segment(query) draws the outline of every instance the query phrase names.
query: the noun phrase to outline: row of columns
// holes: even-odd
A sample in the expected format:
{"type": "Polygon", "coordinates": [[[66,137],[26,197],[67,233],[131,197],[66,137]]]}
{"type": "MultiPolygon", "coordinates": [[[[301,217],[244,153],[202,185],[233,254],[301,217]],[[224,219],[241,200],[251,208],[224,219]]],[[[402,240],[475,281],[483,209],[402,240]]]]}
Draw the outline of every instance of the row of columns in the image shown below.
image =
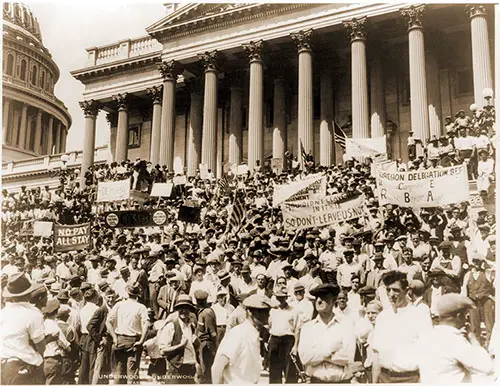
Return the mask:
{"type": "Polygon", "coordinates": [[[13,101],[8,98],[4,98],[3,105],[3,134],[2,136],[3,144],[18,146],[22,149],[32,151],[37,154],[57,154],[65,151],[66,143],[67,131],[63,124],[58,120],[54,120],[53,116],[49,116],[47,126],[43,128],[43,110],[37,109],[33,114],[28,115],[30,105],[23,103],[21,109],[16,109],[13,101]],[[31,139],[33,136],[33,147],[31,147],[31,139]]]}
{"type": "MultiPolygon", "coordinates": [[[[438,84],[438,68],[436,58],[431,54],[427,59],[424,44],[423,19],[425,4],[400,9],[401,16],[406,20],[408,27],[411,112],[411,127],[416,136],[424,141],[431,135],[439,135],[441,128],[439,114],[440,96],[438,84]]],[[[366,17],[343,22],[351,42],[352,138],[382,137],[385,131],[385,106],[381,57],[375,57],[370,67],[371,84],[369,97],[366,52],[366,17]]],[[[204,68],[203,96],[197,80],[188,80],[186,84],[190,92],[191,100],[188,134],[188,175],[194,175],[200,162],[215,172],[217,164],[217,89],[220,52],[212,51],[197,56],[204,68]]],[[[146,91],[153,101],[153,110],[150,159],[153,164],[166,164],[172,171],[174,154],[175,112],[175,94],[177,79],[184,69],[179,63],[174,60],[160,63],[158,68],[163,78],[162,86],[152,87],[146,91]]],[[[313,30],[308,30],[290,34],[298,49],[298,148],[303,147],[306,153],[312,152],[314,147],[313,112],[313,51],[311,45],[313,30]]],[[[242,45],[249,58],[250,77],[248,119],[248,165],[252,170],[263,158],[263,130],[264,126],[263,107],[263,63],[262,54],[265,43],[261,40],[242,45]]],[[[479,106],[483,106],[482,89],[491,87],[491,75],[488,34],[484,6],[472,5],[467,7],[471,20],[471,28],[475,102],[479,106]]],[[[324,69],[320,75],[321,100],[320,149],[320,164],[327,167],[335,161],[334,147],[332,74],[324,69]]],[[[276,77],[273,84],[274,94],[273,158],[284,158],[287,145],[285,83],[281,77],[276,77]]],[[[229,164],[240,164],[242,151],[242,88],[235,83],[230,90],[229,164]]],[[[117,139],[115,160],[119,162],[127,159],[128,135],[128,117],[125,94],[112,96],[118,107],[117,139]]],[[[95,119],[98,109],[98,102],[87,101],[81,103],[86,119],[83,172],[93,161],[93,148],[95,133],[95,119]]],[[[299,159],[303,162],[300,150],[299,159]]]]}

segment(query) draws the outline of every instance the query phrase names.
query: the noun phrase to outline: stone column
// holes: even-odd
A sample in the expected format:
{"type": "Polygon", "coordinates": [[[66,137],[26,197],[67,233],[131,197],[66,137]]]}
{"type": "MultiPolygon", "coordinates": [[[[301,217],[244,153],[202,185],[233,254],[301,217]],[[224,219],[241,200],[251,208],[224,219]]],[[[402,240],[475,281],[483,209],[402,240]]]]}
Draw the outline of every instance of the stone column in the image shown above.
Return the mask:
{"type": "Polygon", "coordinates": [[[201,163],[208,166],[215,176],[217,163],[217,112],[218,108],[217,99],[217,63],[219,55],[216,50],[211,52],[206,52],[198,56],[205,70],[203,116],[202,142],[201,163]]]}
{"type": "Polygon", "coordinates": [[[159,165],[160,157],[161,126],[162,104],[162,86],[154,86],[147,89],[147,93],[153,101],[152,123],[151,134],[150,159],[149,159],[153,166],[159,165]]]}
{"type": "MultiPolygon", "coordinates": [[[[287,163],[285,159],[285,153],[287,150],[286,104],[285,89],[285,80],[281,77],[275,77],[273,84],[274,89],[273,110],[273,121],[274,125],[273,130],[273,158],[281,158],[283,161],[283,170],[287,170],[287,163]]],[[[280,76],[284,76],[283,72],[280,76]]]]}
{"type": "Polygon", "coordinates": [[[258,160],[262,166],[263,160],[263,72],[262,52],[263,44],[263,40],[244,44],[243,48],[248,55],[250,60],[249,104],[248,115],[248,167],[252,171],[256,166],[258,160]]]}
{"type": "Polygon", "coordinates": [[[65,152],[67,131],[67,127],[66,126],[61,124],[60,137],[59,147],[59,151],[60,153],[64,153],[65,152]]]}
{"type": "Polygon", "coordinates": [[[54,120],[53,116],[49,116],[48,126],[47,127],[46,146],[46,154],[52,154],[53,138],[54,129],[53,128],[54,120]]]}
{"type": "Polygon", "coordinates": [[[314,152],[313,108],[313,91],[312,56],[311,39],[313,30],[312,29],[305,31],[300,31],[290,35],[296,44],[298,49],[299,74],[298,79],[298,158],[302,167],[304,162],[301,151],[301,142],[306,153],[314,152]]]}
{"type": "Polygon", "coordinates": [[[19,133],[18,146],[21,148],[25,148],[26,139],[27,135],[27,115],[28,105],[23,103],[21,117],[20,129],[19,133]]]}
{"type": "Polygon", "coordinates": [[[232,85],[230,88],[230,100],[229,145],[228,161],[230,165],[234,164],[238,165],[241,163],[242,145],[242,128],[243,124],[242,119],[242,97],[243,89],[237,85],[232,85]]]}
{"type": "MultiPolygon", "coordinates": [[[[421,139],[424,145],[429,136],[429,118],[427,94],[427,87],[425,65],[425,56],[423,26],[422,20],[425,9],[425,5],[419,5],[413,6],[400,10],[401,14],[408,24],[410,80],[410,89],[411,127],[415,137],[421,139]]],[[[417,155],[421,155],[421,147],[417,146],[417,155]]]]}
{"type": "Polygon", "coordinates": [[[10,145],[15,146],[17,145],[17,143],[19,135],[19,124],[21,112],[22,111],[14,106],[13,111],[14,109],[13,116],[13,121],[12,128],[9,133],[9,141],[8,141],[10,145]]]}
{"type": "Polygon", "coordinates": [[[8,134],[9,130],[13,130],[9,127],[9,121],[10,107],[11,103],[10,99],[4,98],[3,107],[3,144],[7,144],[8,134]]]}
{"type": "Polygon", "coordinates": [[[201,92],[201,86],[199,78],[192,78],[185,82],[190,93],[190,106],[189,115],[188,138],[188,146],[187,150],[188,154],[187,167],[187,176],[195,176],[200,163],[202,138],[202,130],[203,98],[201,92]]]}
{"type": "Polygon", "coordinates": [[[85,173],[94,162],[95,142],[96,120],[100,107],[99,103],[94,100],[79,102],[81,108],[82,108],[85,116],[84,135],[83,144],[82,159],[80,175],[80,186],[85,187],[85,173]]]}
{"type": "Polygon", "coordinates": [[[34,148],[34,152],[38,154],[41,154],[41,149],[42,129],[42,117],[43,111],[39,109],[37,112],[36,124],[35,135],[34,148]]]}
{"type": "Polygon", "coordinates": [[[484,5],[476,4],[466,6],[471,22],[472,57],[473,68],[474,94],[475,104],[480,108],[484,106],[485,102],[482,93],[485,88],[492,88],[492,79],[489,42],[488,33],[488,29],[486,17],[486,10],[484,5]]]}
{"type": "Polygon", "coordinates": [[[383,75],[383,70],[380,59],[381,58],[377,57],[371,62],[370,71],[370,82],[371,132],[371,138],[376,138],[383,137],[385,133],[384,129],[386,120],[385,115],[385,99],[383,75]]]}
{"type": "Polygon", "coordinates": [[[158,68],[163,78],[163,96],[161,120],[161,143],[159,157],[159,161],[161,165],[167,165],[169,171],[173,171],[174,151],[175,121],[176,117],[175,108],[175,96],[177,79],[183,70],[182,66],[175,60],[167,61],[158,64],[158,68]]]}
{"type": "Polygon", "coordinates": [[[120,94],[114,95],[111,97],[117,106],[118,110],[117,135],[115,153],[115,161],[120,163],[127,160],[128,154],[128,112],[127,101],[128,93],[124,93],[120,94]]]}
{"type": "Polygon", "coordinates": [[[59,121],[57,121],[55,126],[54,145],[54,154],[58,154],[60,151],[60,144],[61,126],[61,122],[59,121]]]}
{"type": "Polygon", "coordinates": [[[367,17],[358,19],[355,18],[349,21],[343,23],[348,32],[351,43],[351,78],[352,110],[352,138],[369,138],[369,119],[368,96],[367,77],[366,54],[366,33],[365,28],[367,17]]]}
{"type": "Polygon", "coordinates": [[[334,161],[333,130],[333,99],[332,76],[331,72],[327,69],[323,69],[320,75],[320,166],[330,167],[334,161]]]}
{"type": "Polygon", "coordinates": [[[436,55],[434,52],[428,51],[426,54],[426,64],[427,86],[428,105],[429,117],[429,124],[430,136],[436,136],[436,139],[440,137],[442,128],[441,111],[440,85],[439,76],[439,70],[436,55]]]}

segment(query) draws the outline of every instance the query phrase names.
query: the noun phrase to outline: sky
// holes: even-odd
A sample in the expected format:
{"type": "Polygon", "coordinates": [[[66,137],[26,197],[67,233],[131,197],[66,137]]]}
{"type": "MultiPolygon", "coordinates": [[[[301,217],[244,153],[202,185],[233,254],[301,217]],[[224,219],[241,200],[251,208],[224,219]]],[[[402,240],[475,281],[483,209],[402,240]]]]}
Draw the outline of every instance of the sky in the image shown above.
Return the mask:
{"type": "MultiPolygon", "coordinates": [[[[164,2],[120,2],[107,0],[97,1],[61,1],[43,2],[26,0],[24,2],[32,11],[40,23],[43,42],[44,46],[49,50],[60,71],[60,77],[55,88],[55,95],[64,102],[72,117],[72,124],[67,139],[67,151],[78,150],[82,149],[83,139],[84,116],[78,102],[83,100],[84,85],[70,75],[70,71],[86,67],[87,55],[86,48],[103,45],[125,39],[143,36],[147,35],[145,28],[162,18],[165,14],[164,2]]],[[[105,114],[101,111],[97,120],[96,147],[109,143],[109,125],[105,118],[105,114]]]]}

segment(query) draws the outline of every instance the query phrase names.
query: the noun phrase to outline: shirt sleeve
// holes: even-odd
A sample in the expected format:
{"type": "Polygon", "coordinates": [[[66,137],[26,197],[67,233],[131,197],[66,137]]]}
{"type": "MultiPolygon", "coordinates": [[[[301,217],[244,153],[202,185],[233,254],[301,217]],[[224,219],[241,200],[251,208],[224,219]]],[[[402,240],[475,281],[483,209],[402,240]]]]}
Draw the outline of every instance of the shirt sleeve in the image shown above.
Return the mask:
{"type": "Polygon", "coordinates": [[[456,355],[457,360],[465,367],[470,370],[482,373],[487,374],[491,373],[494,369],[493,362],[487,351],[483,348],[479,346],[473,346],[462,337],[457,337],[456,349],[454,351],[456,355]]]}
{"type": "Polygon", "coordinates": [[[314,334],[314,325],[309,324],[305,324],[301,331],[300,336],[298,348],[298,353],[301,360],[304,365],[313,365],[321,362],[327,359],[331,355],[331,351],[327,349],[326,345],[324,344],[321,345],[318,339],[317,334],[314,334]]]}
{"type": "Polygon", "coordinates": [[[164,328],[160,329],[156,338],[157,340],[157,344],[160,350],[160,351],[171,346],[172,344],[173,337],[174,333],[174,326],[173,322],[172,322],[165,324],[164,328]]]}
{"type": "Polygon", "coordinates": [[[116,320],[118,307],[119,303],[118,303],[116,304],[115,304],[108,314],[106,321],[111,324],[114,325],[116,320]]]}
{"type": "Polygon", "coordinates": [[[230,364],[234,362],[240,350],[240,339],[237,339],[237,336],[235,336],[235,330],[230,330],[224,337],[219,346],[217,350],[217,354],[226,356],[229,360],[230,364]]]}
{"type": "Polygon", "coordinates": [[[37,313],[34,313],[34,315],[31,319],[29,323],[28,328],[29,335],[31,340],[36,344],[42,341],[45,337],[45,332],[44,321],[42,315],[37,313]]]}

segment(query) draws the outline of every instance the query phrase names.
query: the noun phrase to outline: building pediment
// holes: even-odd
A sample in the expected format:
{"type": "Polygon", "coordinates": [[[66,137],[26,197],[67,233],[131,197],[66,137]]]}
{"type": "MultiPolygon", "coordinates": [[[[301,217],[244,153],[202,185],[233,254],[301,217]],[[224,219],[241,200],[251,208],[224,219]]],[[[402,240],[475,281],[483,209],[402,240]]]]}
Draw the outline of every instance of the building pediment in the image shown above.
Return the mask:
{"type": "Polygon", "coordinates": [[[160,42],[170,40],[176,37],[191,34],[209,29],[215,29],[221,26],[227,26],[228,23],[235,24],[257,18],[268,16],[272,14],[283,12],[312,5],[310,4],[257,3],[196,3],[183,6],[147,28],[146,31],[160,42]]]}

